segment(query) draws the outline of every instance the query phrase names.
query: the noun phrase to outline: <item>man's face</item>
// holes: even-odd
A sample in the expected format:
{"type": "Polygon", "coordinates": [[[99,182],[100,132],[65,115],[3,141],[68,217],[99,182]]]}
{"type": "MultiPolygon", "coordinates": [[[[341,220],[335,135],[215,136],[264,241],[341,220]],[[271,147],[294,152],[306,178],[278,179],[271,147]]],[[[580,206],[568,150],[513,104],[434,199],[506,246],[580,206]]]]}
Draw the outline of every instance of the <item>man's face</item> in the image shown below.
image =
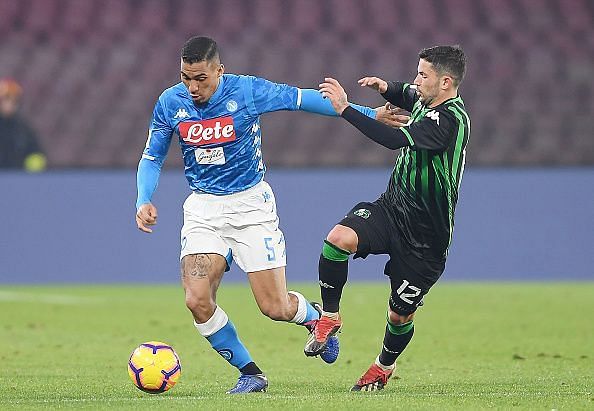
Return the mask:
{"type": "Polygon", "coordinates": [[[430,106],[439,94],[441,89],[440,84],[443,80],[442,78],[433,67],[433,65],[425,60],[421,59],[420,58],[418,66],[418,73],[413,83],[417,86],[417,93],[422,104],[430,106]]]}
{"type": "Polygon", "coordinates": [[[187,88],[195,104],[202,104],[207,103],[210,98],[216,90],[220,79],[224,71],[224,67],[217,58],[210,61],[202,61],[194,63],[187,63],[181,60],[181,80],[187,88]]]}
{"type": "Polygon", "coordinates": [[[0,94],[0,116],[7,118],[13,116],[17,112],[19,105],[19,101],[18,97],[7,94],[0,94]]]}

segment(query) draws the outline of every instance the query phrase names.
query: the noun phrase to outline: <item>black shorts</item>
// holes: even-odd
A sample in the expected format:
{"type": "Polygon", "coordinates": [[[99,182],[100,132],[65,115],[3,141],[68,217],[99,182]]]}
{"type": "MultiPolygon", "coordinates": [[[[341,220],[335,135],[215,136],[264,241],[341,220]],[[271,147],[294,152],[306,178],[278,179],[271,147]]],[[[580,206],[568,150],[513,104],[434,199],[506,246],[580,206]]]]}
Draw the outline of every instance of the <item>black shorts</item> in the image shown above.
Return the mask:
{"type": "Polygon", "coordinates": [[[378,201],[372,203],[364,202],[357,204],[339,224],[353,229],[358,234],[358,246],[354,258],[365,258],[371,254],[375,255],[388,254],[390,258],[385,267],[384,274],[390,278],[391,286],[390,306],[393,311],[405,315],[414,312],[418,306],[422,305],[423,297],[440,277],[445,268],[445,261],[430,261],[416,257],[408,245],[403,241],[401,233],[391,209],[378,201]]]}

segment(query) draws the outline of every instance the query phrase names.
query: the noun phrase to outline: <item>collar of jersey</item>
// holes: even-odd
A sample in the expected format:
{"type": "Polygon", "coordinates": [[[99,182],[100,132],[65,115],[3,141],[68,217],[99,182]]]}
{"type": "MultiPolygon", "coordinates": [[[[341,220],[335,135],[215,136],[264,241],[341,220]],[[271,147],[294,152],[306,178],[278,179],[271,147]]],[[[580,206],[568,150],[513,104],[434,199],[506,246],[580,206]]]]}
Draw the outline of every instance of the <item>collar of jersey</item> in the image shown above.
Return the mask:
{"type": "Polygon", "coordinates": [[[457,94],[456,97],[452,97],[439,104],[439,105],[432,108],[430,109],[436,109],[436,108],[452,102],[459,101],[462,103],[463,103],[461,98],[459,94],[457,94]]]}
{"type": "MultiPolygon", "coordinates": [[[[194,104],[196,107],[200,108],[204,108],[216,103],[219,99],[222,94],[223,90],[224,82],[224,75],[220,77],[220,79],[219,83],[217,87],[217,88],[211,97],[206,103],[198,105],[194,104]]],[[[189,97],[191,100],[191,96],[189,95],[189,91],[186,92],[189,97]]]]}

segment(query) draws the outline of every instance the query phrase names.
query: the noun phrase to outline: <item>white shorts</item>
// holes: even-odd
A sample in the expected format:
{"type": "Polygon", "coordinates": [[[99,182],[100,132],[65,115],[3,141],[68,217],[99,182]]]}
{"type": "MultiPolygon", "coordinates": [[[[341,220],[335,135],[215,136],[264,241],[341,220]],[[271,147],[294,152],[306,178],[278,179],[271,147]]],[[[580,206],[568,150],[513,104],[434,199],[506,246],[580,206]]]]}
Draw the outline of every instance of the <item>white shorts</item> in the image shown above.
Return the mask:
{"type": "Polygon", "coordinates": [[[253,187],[241,192],[228,195],[190,194],[184,203],[184,222],[181,232],[181,246],[180,261],[185,255],[194,254],[215,253],[227,258],[228,269],[234,259],[245,273],[286,266],[286,256],[284,235],[279,228],[279,221],[276,211],[275,197],[271,188],[264,180],[253,187]]]}

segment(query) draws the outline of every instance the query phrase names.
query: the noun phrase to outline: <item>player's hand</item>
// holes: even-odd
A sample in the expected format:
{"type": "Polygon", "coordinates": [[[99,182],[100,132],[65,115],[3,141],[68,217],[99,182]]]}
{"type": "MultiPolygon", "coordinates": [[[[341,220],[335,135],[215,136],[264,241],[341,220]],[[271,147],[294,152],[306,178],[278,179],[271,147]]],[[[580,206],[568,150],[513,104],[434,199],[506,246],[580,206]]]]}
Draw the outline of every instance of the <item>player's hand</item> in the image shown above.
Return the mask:
{"type": "Polygon", "coordinates": [[[322,96],[329,99],[338,115],[341,115],[344,110],[349,104],[347,99],[347,95],[345,91],[338,81],[332,78],[327,77],[323,80],[325,81],[319,85],[322,96]]]}
{"type": "Polygon", "coordinates": [[[138,208],[136,215],[136,221],[138,229],[144,232],[148,233],[152,233],[153,230],[149,227],[155,225],[157,221],[157,210],[155,206],[150,203],[145,203],[138,208]]]}
{"type": "Polygon", "coordinates": [[[387,82],[380,78],[376,77],[365,77],[358,80],[358,84],[362,87],[368,87],[373,89],[383,94],[387,91],[388,87],[387,82]]]}
{"type": "Polygon", "coordinates": [[[410,116],[406,114],[406,111],[389,103],[384,104],[386,105],[376,108],[377,115],[375,119],[391,127],[402,127],[408,124],[409,119],[410,121],[410,116]]]}

